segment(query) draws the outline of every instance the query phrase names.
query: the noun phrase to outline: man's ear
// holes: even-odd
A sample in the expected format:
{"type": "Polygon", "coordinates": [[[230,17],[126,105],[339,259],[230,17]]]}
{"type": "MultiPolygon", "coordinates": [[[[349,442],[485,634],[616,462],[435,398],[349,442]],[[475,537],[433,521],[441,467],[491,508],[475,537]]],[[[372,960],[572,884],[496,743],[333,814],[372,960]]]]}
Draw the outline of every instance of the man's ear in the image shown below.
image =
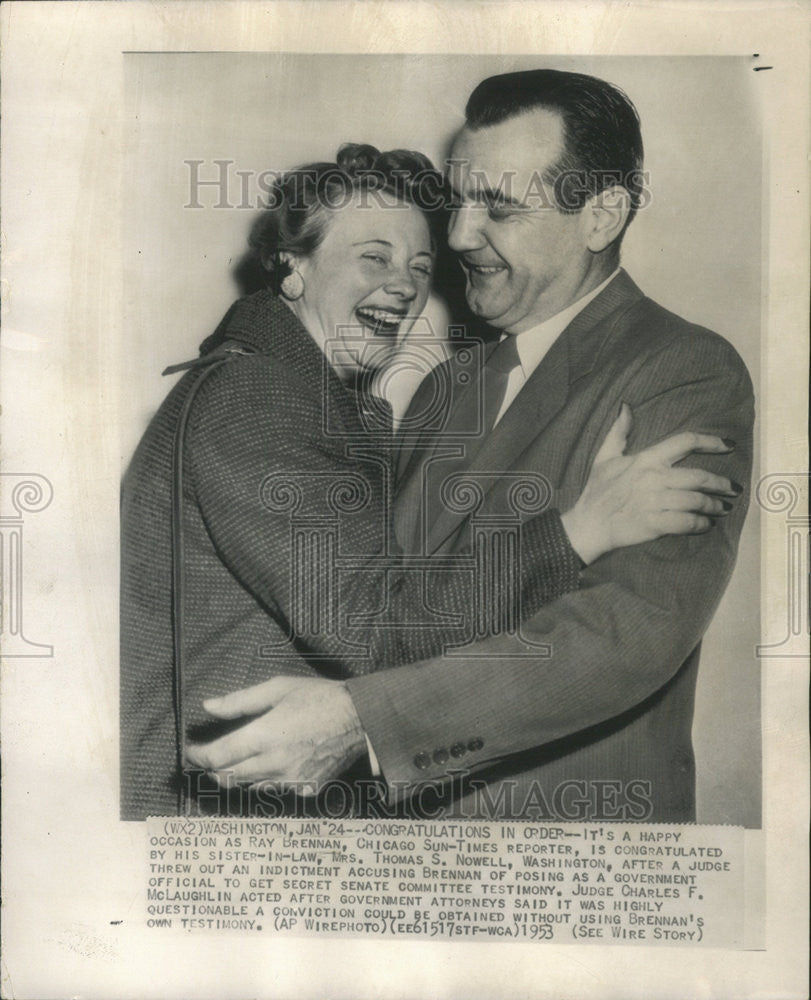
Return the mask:
{"type": "Polygon", "coordinates": [[[586,243],[589,250],[596,253],[603,251],[620,236],[625,226],[631,206],[630,195],[624,187],[615,185],[588,199],[583,211],[586,243]]]}

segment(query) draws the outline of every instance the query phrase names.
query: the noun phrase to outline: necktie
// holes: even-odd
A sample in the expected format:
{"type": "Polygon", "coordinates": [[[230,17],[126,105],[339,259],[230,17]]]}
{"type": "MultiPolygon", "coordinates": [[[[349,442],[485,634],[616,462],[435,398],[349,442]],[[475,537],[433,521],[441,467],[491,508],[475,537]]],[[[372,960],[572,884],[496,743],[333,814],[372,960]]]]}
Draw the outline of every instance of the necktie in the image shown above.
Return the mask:
{"type": "Polygon", "coordinates": [[[449,416],[449,421],[442,433],[441,438],[479,430],[478,444],[465,456],[469,462],[493,427],[505,396],[510,372],[520,363],[516,337],[508,334],[489,350],[482,372],[483,387],[479,400],[475,385],[461,397],[449,416]]]}
{"type": "Polygon", "coordinates": [[[451,475],[462,472],[469,467],[494,425],[505,396],[510,373],[520,362],[515,335],[507,335],[490,349],[481,373],[481,382],[474,380],[460,395],[450,412],[443,428],[411,468],[408,479],[399,485],[395,507],[395,527],[398,538],[408,551],[418,551],[421,525],[426,533],[445,509],[441,496],[442,483],[451,475]],[[444,444],[461,448],[460,456],[438,460],[429,466],[427,462],[444,444]],[[423,518],[419,516],[421,503],[423,518]]]}

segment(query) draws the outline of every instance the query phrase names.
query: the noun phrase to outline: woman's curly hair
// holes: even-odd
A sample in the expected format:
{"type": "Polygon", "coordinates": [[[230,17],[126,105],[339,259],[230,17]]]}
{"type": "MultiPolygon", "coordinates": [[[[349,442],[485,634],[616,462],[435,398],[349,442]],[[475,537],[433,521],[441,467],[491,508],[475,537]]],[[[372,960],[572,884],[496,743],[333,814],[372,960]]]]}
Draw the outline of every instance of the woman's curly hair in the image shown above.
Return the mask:
{"type": "Polygon", "coordinates": [[[418,152],[400,149],[383,152],[368,144],[347,143],[341,146],[334,162],[316,162],[293,169],[279,176],[271,187],[266,206],[252,227],[248,242],[266,274],[266,284],[277,294],[291,268],[284,258],[285,253],[307,256],[319,246],[325,234],[330,212],[346,205],[360,192],[384,205],[411,204],[424,212],[435,244],[446,229],[448,200],[445,181],[426,156],[418,152]]]}

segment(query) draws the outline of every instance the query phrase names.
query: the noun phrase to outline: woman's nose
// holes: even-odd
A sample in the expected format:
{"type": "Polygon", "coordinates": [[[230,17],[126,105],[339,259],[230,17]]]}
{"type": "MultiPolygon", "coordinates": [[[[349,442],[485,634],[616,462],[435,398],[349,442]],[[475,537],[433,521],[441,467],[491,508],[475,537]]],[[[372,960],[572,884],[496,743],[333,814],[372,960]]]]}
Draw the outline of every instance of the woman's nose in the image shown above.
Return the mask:
{"type": "Polygon", "coordinates": [[[483,241],[480,230],[480,205],[462,205],[453,212],[449,223],[448,238],[449,247],[454,251],[459,253],[474,249],[479,249],[482,245],[483,241]]]}
{"type": "Polygon", "coordinates": [[[418,290],[410,271],[404,270],[389,278],[391,279],[385,284],[384,289],[388,294],[392,294],[408,302],[412,301],[416,298],[418,290]]]}

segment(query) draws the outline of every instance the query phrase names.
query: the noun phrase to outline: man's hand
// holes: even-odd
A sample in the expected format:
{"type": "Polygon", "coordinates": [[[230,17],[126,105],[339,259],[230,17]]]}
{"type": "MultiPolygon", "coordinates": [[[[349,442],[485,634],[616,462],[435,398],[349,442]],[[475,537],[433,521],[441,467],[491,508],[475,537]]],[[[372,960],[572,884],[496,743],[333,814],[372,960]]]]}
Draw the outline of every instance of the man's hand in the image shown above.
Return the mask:
{"type": "Polygon", "coordinates": [[[213,774],[221,784],[240,783],[253,785],[266,783],[293,788],[303,796],[316,795],[322,783],[338,776],[366,752],[365,737],[350,696],[342,682],[317,678],[281,677],[204,702],[205,710],[221,719],[234,719],[244,716],[256,716],[240,728],[210,743],[187,747],[186,757],[190,763],[213,774]]]}
{"type": "Polygon", "coordinates": [[[561,517],[573,548],[585,564],[614,549],[652,540],[667,534],[700,534],[712,529],[712,518],[725,516],[733,507],[729,499],[739,497],[742,489],[725,477],[697,468],[673,467],[692,453],[729,454],[736,445],[714,435],[686,432],[676,434],[632,456],[624,454],[632,419],[630,407],[625,403],[595,457],[587,483],[575,506],[561,517]]]}

